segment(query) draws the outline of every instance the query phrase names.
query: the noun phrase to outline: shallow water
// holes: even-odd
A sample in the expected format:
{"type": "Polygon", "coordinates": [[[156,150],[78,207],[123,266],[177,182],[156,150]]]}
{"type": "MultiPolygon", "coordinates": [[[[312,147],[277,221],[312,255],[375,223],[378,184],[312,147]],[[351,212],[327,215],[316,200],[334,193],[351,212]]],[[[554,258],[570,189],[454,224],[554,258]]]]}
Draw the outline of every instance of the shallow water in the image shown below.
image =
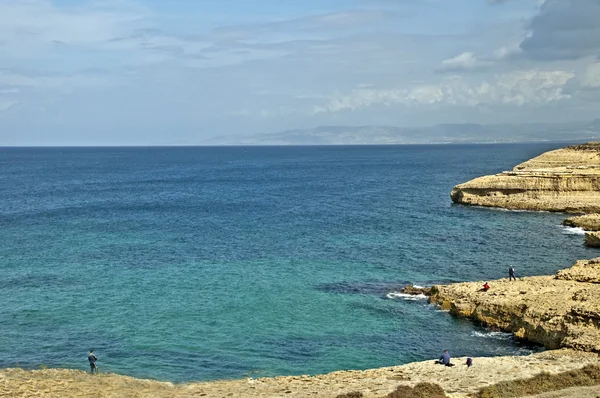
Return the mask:
{"type": "Polygon", "coordinates": [[[452,205],[448,195],[453,186],[480,175],[502,172],[531,157],[564,144],[523,144],[515,145],[380,146],[358,147],[107,148],[0,149],[0,272],[0,366],[87,368],[87,349],[95,347],[101,370],[164,380],[179,381],[319,373],[342,369],[374,368],[436,357],[446,347],[457,357],[529,353],[506,335],[490,333],[429,306],[426,301],[389,294],[409,282],[421,285],[504,277],[509,264],[515,265],[518,275],[548,274],[595,253],[582,245],[582,237],[560,226],[564,214],[501,211],[452,205]]]}

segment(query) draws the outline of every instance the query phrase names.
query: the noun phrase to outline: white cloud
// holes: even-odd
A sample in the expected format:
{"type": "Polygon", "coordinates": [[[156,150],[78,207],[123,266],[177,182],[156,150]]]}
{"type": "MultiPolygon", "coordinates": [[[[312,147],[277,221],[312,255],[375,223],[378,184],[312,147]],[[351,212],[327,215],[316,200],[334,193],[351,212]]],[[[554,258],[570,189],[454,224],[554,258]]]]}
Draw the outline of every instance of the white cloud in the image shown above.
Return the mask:
{"type": "Polygon", "coordinates": [[[314,107],[314,113],[336,112],[366,108],[376,105],[401,105],[405,106],[418,105],[426,106],[436,104],[471,106],[544,104],[569,98],[563,91],[568,81],[575,76],[572,72],[560,71],[525,70],[496,76],[491,82],[485,81],[477,83],[470,83],[461,78],[447,79],[438,84],[422,85],[410,88],[398,89],[356,89],[345,95],[339,95],[330,100],[328,104],[314,107]]]}
{"type": "Polygon", "coordinates": [[[590,88],[600,88],[600,62],[596,62],[588,66],[583,77],[581,81],[582,86],[590,88]]]}
{"type": "Polygon", "coordinates": [[[502,60],[510,58],[522,52],[518,42],[517,44],[507,46],[503,46],[496,49],[491,53],[490,58],[497,60],[502,60]]]}
{"type": "Polygon", "coordinates": [[[464,52],[454,57],[443,60],[436,71],[441,72],[457,72],[480,71],[485,71],[499,62],[509,60],[522,52],[518,42],[513,44],[502,46],[494,50],[490,53],[486,53],[479,55],[473,52],[464,52]]]}
{"type": "Polygon", "coordinates": [[[440,71],[456,71],[475,70],[479,70],[484,69],[487,65],[486,61],[482,61],[472,52],[464,52],[456,56],[442,61],[440,67],[437,69],[440,71]]]}

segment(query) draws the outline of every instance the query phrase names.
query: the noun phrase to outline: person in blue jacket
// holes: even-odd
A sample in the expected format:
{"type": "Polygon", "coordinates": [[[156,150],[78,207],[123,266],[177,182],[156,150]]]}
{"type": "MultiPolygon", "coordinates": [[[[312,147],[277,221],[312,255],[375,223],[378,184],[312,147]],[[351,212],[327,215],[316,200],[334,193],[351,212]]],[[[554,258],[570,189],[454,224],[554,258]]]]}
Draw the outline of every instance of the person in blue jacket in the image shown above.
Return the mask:
{"type": "Polygon", "coordinates": [[[449,353],[448,350],[444,350],[442,355],[439,360],[439,363],[444,365],[447,366],[453,366],[453,364],[451,364],[450,359],[451,358],[449,353]]]}
{"type": "Polygon", "coordinates": [[[90,349],[90,352],[88,356],[88,360],[90,365],[90,370],[91,374],[98,373],[98,369],[96,363],[97,359],[98,359],[94,353],[94,349],[90,349]]]}

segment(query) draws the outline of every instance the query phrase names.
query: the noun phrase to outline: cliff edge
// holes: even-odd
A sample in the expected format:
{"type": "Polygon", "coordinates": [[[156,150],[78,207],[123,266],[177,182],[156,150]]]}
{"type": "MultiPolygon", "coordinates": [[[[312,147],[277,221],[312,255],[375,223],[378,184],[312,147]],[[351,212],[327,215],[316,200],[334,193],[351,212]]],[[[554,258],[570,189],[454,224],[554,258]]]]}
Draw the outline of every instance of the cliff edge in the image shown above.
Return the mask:
{"type": "Polygon", "coordinates": [[[600,212],[600,142],[593,142],[550,151],[518,165],[511,170],[494,175],[480,177],[454,187],[451,193],[451,198],[454,203],[521,210],[537,210],[582,213],[600,212]]]}
{"type": "Polygon", "coordinates": [[[472,282],[441,286],[434,286],[431,291],[430,301],[458,316],[472,319],[484,325],[500,330],[513,333],[516,337],[540,344],[550,349],[569,348],[596,353],[600,353],[600,258],[578,261],[570,268],[559,271],[555,276],[540,276],[523,278],[516,281],[498,280],[489,282],[491,287],[487,292],[480,291],[482,282],[472,282]]]}

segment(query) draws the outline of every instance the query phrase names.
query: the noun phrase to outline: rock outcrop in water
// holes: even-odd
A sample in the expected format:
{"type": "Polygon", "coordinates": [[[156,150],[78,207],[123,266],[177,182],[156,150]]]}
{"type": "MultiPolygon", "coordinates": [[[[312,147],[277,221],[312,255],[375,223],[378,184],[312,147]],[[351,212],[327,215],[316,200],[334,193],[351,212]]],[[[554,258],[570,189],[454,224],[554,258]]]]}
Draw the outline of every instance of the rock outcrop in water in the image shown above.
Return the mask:
{"type": "Polygon", "coordinates": [[[438,304],[455,315],[472,319],[485,325],[500,330],[513,333],[516,337],[541,344],[550,349],[566,347],[591,352],[600,353],[600,258],[590,260],[580,260],[573,267],[558,272],[555,276],[526,277],[516,281],[498,280],[490,282],[491,288],[486,292],[480,291],[482,282],[461,283],[445,286],[434,286],[431,292],[430,301],[438,304]]]}
{"type": "Polygon", "coordinates": [[[600,212],[600,142],[572,146],[548,152],[518,165],[511,171],[506,171],[495,175],[480,177],[456,186],[451,193],[451,198],[454,203],[523,210],[537,210],[582,213],[600,212]]]}
{"type": "Polygon", "coordinates": [[[583,229],[587,231],[600,231],[600,214],[595,213],[576,216],[565,219],[562,223],[563,225],[571,227],[578,227],[583,229]]]}
{"type": "Polygon", "coordinates": [[[600,214],[588,214],[584,215],[573,217],[568,218],[563,221],[563,225],[571,227],[578,227],[583,229],[587,231],[585,235],[585,245],[591,247],[600,247],[600,214]]]}
{"type": "Polygon", "coordinates": [[[600,247],[600,232],[586,232],[584,240],[584,244],[589,247],[600,247]]]}
{"type": "Polygon", "coordinates": [[[429,296],[431,291],[431,287],[416,287],[412,285],[408,285],[401,289],[401,293],[412,295],[422,295],[429,296]]]}

